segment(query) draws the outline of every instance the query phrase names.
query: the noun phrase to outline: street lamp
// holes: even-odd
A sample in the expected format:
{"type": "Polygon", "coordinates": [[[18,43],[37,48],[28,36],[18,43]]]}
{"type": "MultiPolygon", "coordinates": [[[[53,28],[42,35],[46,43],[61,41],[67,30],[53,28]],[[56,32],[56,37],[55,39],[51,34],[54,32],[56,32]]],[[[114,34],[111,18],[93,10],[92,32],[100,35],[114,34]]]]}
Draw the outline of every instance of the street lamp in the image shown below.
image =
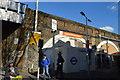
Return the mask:
{"type": "Polygon", "coordinates": [[[87,28],[88,22],[91,22],[91,20],[87,18],[87,16],[83,13],[85,12],[80,12],[80,14],[86,18],[86,33],[87,37],[86,35],[86,40],[88,40],[88,26],[87,28]]]}
{"type": "Polygon", "coordinates": [[[87,57],[88,63],[88,75],[89,77],[90,69],[90,62],[89,57],[90,55],[88,51],[89,51],[89,46],[88,33],[88,26],[87,28],[88,22],[91,22],[90,18],[89,20],[88,17],[83,13],[85,12],[80,12],[80,14],[86,18],[86,45],[87,53],[88,59],[87,57]]]}

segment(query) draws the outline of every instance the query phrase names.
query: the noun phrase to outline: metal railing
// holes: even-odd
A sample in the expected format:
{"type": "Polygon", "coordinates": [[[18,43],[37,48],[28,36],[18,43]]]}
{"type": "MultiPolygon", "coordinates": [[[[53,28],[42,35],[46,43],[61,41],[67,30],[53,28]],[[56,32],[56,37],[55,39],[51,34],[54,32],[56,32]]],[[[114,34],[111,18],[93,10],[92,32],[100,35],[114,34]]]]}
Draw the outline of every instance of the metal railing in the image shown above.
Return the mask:
{"type": "Polygon", "coordinates": [[[25,12],[27,5],[26,5],[22,3],[11,0],[0,0],[0,20],[3,20],[17,23],[21,23],[22,25],[24,17],[25,13],[25,12]]]}

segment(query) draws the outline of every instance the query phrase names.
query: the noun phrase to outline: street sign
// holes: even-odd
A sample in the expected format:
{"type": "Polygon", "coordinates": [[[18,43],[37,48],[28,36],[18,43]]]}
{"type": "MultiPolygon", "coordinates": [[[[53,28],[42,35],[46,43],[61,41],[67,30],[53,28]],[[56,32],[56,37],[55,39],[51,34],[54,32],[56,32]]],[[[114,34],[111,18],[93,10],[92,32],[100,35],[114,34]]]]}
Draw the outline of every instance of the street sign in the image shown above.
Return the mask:
{"type": "Polygon", "coordinates": [[[62,31],[60,31],[60,33],[61,35],[73,37],[78,38],[83,38],[83,36],[78,34],[71,33],[62,31]]]}
{"type": "Polygon", "coordinates": [[[72,57],[70,61],[72,65],[76,65],[77,61],[77,58],[76,57],[72,57]]]}
{"type": "Polygon", "coordinates": [[[52,19],[52,28],[54,31],[57,30],[57,21],[54,19],[52,19]]]}

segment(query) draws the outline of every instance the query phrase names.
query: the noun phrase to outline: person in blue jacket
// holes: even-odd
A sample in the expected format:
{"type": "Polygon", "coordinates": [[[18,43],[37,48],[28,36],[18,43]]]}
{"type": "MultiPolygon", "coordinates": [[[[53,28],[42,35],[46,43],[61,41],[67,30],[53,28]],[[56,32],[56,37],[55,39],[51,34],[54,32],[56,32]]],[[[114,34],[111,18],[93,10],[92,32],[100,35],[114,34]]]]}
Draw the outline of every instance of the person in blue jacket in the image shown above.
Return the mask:
{"type": "Polygon", "coordinates": [[[43,76],[45,80],[46,78],[46,73],[47,75],[50,80],[49,67],[50,63],[50,59],[48,58],[47,57],[44,53],[43,58],[41,62],[42,67],[43,65],[43,76]]]}

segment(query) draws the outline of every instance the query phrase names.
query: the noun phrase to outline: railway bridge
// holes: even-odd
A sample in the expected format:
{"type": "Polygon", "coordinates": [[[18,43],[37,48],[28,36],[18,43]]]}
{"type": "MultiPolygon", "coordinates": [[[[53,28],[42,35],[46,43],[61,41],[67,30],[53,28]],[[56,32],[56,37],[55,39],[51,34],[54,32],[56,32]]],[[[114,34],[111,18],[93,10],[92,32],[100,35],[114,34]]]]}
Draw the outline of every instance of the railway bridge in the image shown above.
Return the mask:
{"type": "MultiPolygon", "coordinates": [[[[120,35],[110,32],[96,28],[93,26],[87,26],[84,24],[80,23],[70,20],[64,18],[49,14],[39,11],[38,14],[38,31],[41,32],[41,37],[44,41],[43,49],[46,48],[51,48],[52,46],[52,35],[51,30],[52,32],[51,25],[51,20],[53,19],[57,20],[57,24],[58,28],[55,34],[55,43],[56,43],[60,40],[66,43],[68,43],[71,45],[69,46],[78,47],[85,47],[85,43],[86,37],[87,35],[89,40],[89,45],[90,49],[93,45],[96,45],[98,51],[104,49],[104,51],[110,54],[120,51],[120,35]],[[88,35],[86,33],[86,27],[88,27],[88,35]]],[[[14,20],[13,21],[11,20],[15,17],[14,16],[12,17],[6,16],[9,15],[5,12],[10,12],[7,10],[12,10],[13,12],[16,10],[8,9],[7,9],[3,7],[4,6],[0,7],[0,10],[6,10],[8,11],[3,11],[7,14],[3,16],[0,15],[0,18],[4,18],[5,16],[9,17],[8,19],[6,18],[2,20],[1,19],[2,25],[2,56],[1,54],[3,63],[4,65],[7,61],[5,60],[14,59],[16,60],[16,64],[18,65],[20,69],[25,69],[32,66],[32,62],[37,68],[38,63],[35,62],[38,61],[38,55],[39,47],[38,47],[35,45],[33,45],[29,44],[30,37],[31,35],[31,31],[33,30],[35,21],[34,17],[35,13],[35,11],[31,9],[27,8],[22,4],[23,6],[23,13],[21,10],[21,13],[18,7],[17,8],[17,14],[21,15],[21,19],[20,17],[17,17],[17,20],[19,19],[19,21],[14,20]]],[[[16,5],[18,3],[17,1],[16,5]]]]}

